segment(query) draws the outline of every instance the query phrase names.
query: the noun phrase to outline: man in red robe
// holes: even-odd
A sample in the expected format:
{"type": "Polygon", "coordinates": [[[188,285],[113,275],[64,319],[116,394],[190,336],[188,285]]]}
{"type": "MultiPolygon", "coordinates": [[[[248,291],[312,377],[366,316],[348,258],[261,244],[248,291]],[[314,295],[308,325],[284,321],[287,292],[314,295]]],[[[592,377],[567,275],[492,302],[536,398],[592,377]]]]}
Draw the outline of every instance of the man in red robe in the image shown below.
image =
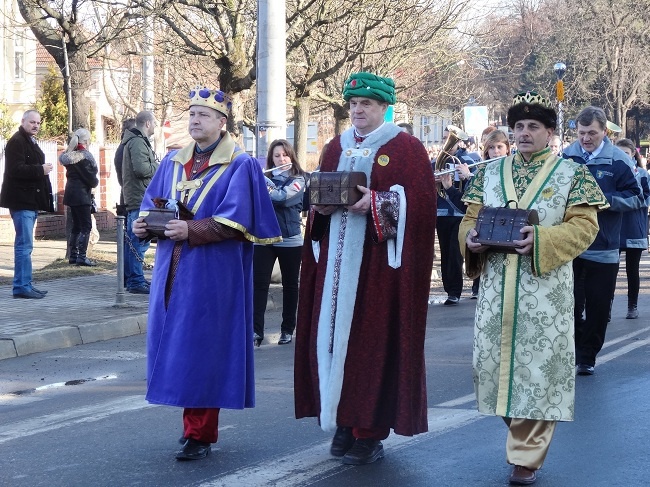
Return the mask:
{"type": "Polygon", "coordinates": [[[321,165],[320,171],[363,171],[367,177],[367,187],[358,186],[364,197],[352,206],[312,206],[306,232],[302,263],[295,360],[295,394],[296,418],[317,417],[324,431],[336,431],[331,448],[332,455],[342,457],[345,464],[358,465],[371,463],[383,456],[382,440],[388,436],[392,427],[397,434],[412,435],[427,431],[427,408],[425,378],[424,343],[432,263],[436,207],[435,183],[427,153],[420,141],[384,119],[388,106],[395,103],[394,81],[368,73],[355,73],[346,82],[342,96],[349,102],[352,127],[331,141],[321,165]]]}

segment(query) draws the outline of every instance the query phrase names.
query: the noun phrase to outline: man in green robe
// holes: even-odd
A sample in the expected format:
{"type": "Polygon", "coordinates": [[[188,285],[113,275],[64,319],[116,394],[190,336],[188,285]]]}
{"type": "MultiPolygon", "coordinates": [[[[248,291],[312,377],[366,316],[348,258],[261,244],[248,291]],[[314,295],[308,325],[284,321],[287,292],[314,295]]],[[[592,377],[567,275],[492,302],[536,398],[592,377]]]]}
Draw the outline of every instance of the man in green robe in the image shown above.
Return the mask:
{"type": "Polygon", "coordinates": [[[480,413],[502,416],[509,428],[506,447],[507,461],[514,466],[510,479],[510,484],[523,485],[535,483],[537,471],[543,464],[557,421],[573,421],[575,388],[574,312],[572,260],[590,246],[598,231],[597,210],[607,207],[607,201],[589,171],[581,165],[557,156],[548,146],[556,125],[556,112],[546,100],[534,91],[516,95],[508,113],[508,124],[513,131],[518,150],[515,154],[487,164],[476,173],[462,200],[469,206],[460,226],[459,239],[465,256],[466,272],[470,278],[481,277],[475,322],[473,364],[475,390],[480,413]],[[519,208],[537,209],[540,224],[523,226],[516,253],[510,254],[495,251],[474,241],[476,219],[482,206],[505,207],[508,201],[515,201],[519,208]]]}

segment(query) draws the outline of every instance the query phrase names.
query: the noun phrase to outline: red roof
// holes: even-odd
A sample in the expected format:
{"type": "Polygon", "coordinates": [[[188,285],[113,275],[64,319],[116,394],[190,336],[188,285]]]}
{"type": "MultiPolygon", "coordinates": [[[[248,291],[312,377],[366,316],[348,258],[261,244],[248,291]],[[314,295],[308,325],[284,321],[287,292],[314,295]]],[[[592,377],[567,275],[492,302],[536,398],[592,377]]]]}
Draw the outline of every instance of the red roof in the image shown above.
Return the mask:
{"type": "MultiPolygon", "coordinates": [[[[46,67],[52,64],[56,66],[56,62],[43,45],[37,42],[36,53],[36,63],[37,67],[46,67]]],[[[92,58],[88,58],[88,64],[90,67],[99,68],[102,66],[102,61],[98,59],[92,58]]]]}

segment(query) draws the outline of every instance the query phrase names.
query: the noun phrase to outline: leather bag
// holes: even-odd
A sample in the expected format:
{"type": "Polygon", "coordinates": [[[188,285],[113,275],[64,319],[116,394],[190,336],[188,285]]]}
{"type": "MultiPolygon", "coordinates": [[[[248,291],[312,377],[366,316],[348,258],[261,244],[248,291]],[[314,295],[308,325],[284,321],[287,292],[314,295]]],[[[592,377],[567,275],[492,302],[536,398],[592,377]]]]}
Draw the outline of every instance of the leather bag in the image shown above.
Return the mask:
{"type": "Polygon", "coordinates": [[[475,228],[477,234],[472,240],[485,246],[488,246],[490,251],[509,253],[516,253],[517,245],[513,244],[513,240],[522,240],[521,228],[525,226],[539,224],[539,218],[536,210],[513,208],[507,207],[511,203],[516,201],[511,200],[507,202],[505,207],[497,207],[483,206],[479,211],[475,228]]]}
{"type": "Polygon", "coordinates": [[[144,221],[147,225],[147,232],[152,235],[160,239],[167,239],[164,233],[166,229],[166,224],[173,219],[179,219],[178,211],[174,209],[158,208],[147,210],[149,214],[144,217],[144,221]]]}
{"type": "Polygon", "coordinates": [[[149,234],[160,239],[167,239],[164,233],[166,229],[166,225],[169,221],[174,219],[187,220],[192,220],[194,215],[183,203],[179,201],[156,197],[152,199],[153,203],[157,207],[147,210],[149,214],[144,217],[144,222],[147,223],[147,230],[149,234]]]}
{"type": "Polygon", "coordinates": [[[335,205],[348,206],[353,205],[359,201],[363,195],[355,186],[359,185],[367,187],[367,178],[365,173],[361,172],[354,172],[343,171],[339,172],[314,172],[310,175],[309,182],[309,199],[310,205],[335,205]]]}

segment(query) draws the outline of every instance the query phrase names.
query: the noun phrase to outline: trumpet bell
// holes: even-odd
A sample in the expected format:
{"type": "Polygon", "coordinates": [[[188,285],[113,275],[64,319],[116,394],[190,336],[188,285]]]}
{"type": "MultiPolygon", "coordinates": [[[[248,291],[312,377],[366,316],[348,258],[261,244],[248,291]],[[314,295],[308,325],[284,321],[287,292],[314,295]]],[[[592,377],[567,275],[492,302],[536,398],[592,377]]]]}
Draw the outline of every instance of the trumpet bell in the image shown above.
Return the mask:
{"type": "Polygon", "coordinates": [[[616,124],[610,121],[608,121],[607,120],[606,125],[607,130],[613,133],[618,133],[622,132],[622,128],[616,124]]]}
{"type": "Polygon", "coordinates": [[[453,125],[449,125],[445,128],[451,133],[453,133],[458,140],[465,140],[469,139],[469,138],[468,134],[458,127],[453,125]]]}

